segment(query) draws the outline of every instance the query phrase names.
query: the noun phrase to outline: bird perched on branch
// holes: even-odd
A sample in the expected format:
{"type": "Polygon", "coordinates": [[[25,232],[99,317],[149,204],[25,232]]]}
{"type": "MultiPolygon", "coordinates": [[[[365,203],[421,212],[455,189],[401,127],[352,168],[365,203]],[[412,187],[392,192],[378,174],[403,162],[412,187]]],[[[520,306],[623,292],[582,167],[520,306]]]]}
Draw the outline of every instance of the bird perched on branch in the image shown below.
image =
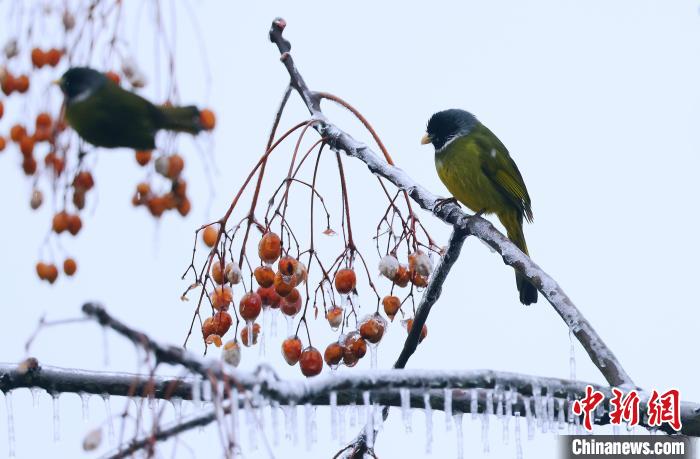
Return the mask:
{"type": "Polygon", "coordinates": [[[57,82],[65,96],[65,112],[67,122],[83,139],[96,146],[110,148],[127,147],[139,150],[155,149],[155,134],[162,129],[177,132],[196,134],[202,130],[199,110],[194,106],[175,107],[162,105],[157,106],[140,96],[124,89],[110,79],[104,74],[93,69],[84,67],[76,67],[68,70],[57,82]]]}
{"type": "MultiPolygon", "coordinates": [[[[506,229],[509,239],[527,255],[528,251],[523,231],[523,218],[532,223],[531,200],[522,177],[516,164],[501,141],[469,112],[457,109],[448,109],[434,114],[429,120],[426,133],[422,140],[422,144],[432,143],[435,149],[435,164],[439,177],[455,198],[475,212],[489,214],[496,214],[506,229]]],[[[516,282],[521,302],[525,305],[529,305],[537,301],[537,289],[524,277],[516,271],[516,282]]]]}

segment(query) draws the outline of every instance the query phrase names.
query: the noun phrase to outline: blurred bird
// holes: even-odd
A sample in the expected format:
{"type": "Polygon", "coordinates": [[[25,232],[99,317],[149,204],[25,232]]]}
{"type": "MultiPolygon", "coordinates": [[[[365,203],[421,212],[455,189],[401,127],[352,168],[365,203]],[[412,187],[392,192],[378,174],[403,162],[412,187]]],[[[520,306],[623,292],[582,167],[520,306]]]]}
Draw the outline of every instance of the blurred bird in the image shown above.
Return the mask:
{"type": "Polygon", "coordinates": [[[155,135],[160,129],[196,134],[202,130],[199,110],[193,106],[178,107],[161,105],[157,106],[138,95],[125,90],[102,73],[90,68],[76,67],[68,70],[57,82],[65,96],[65,112],[67,122],[83,139],[96,146],[109,148],[126,147],[138,150],[150,150],[155,148],[155,135]]]}
{"type": "MultiPolygon", "coordinates": [[[[528,253],[522,226],[523,218],[532,223],[531,200],[520,172],[503,143],[486,127],[467,111],[456,109],[450,109],[433,114],[428,123],[427,132],[420,143],[425,144],[432,143],[435,149],[435,164],[439,177],[455,198],[475,212],[489,214],[495,213],[506,229],[509,239],[525,253],[528,253]]],[[[516,271],[516,281],[521,303],[528,305],[537,302],[537,289],[524,277],[516,271]]]]}

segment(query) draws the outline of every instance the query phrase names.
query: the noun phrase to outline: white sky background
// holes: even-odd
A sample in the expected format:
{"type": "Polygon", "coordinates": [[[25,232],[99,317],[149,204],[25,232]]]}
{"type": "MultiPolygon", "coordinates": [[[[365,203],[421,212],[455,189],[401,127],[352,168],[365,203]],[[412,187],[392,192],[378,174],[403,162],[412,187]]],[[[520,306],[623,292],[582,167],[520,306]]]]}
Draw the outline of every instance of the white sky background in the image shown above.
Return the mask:
{"type": "MultiPolygon", "coordinates": [[[[78,259],[79,275],[50,287],[34,277],[37,249],[50,222],[50,205],[32,213],[28,205],[30,187],[19,169],[19,153],[10,148],[0,155],[0,184],[3,222],[0,226],[0,281],[4,319],[0,321],[0,362],[25,358],[24,343],[44,312],[51,318],[78,317],[81,303],[96,298],[121,319],[164,342],[182,343],[195,305],[178,300],[187,283],[178,278],[189,262],[194,227],[220,216],[261,152],[287,75],[266,35],[273,17],[285,16],[296,62],[311,88],[332,91],[354,104],[372,122],[399,165],[436,194],[447,195],[433,168],[432,148],[418,144],[430,114],[453,106],[472,111],[501,138],[516,160],[528,186],[536,219],[525,231],[533,259],[560,283],[640,386],[650,389],[680,388],[683,399],[700,401],[692,353],[697,344],[697,260],[700,255],[696,193],[698,158],[700,20],[697,1],[563,1],[433,2],[395,7],[379,2],[353,2],[351,6],[318,2],[292,6],[286,1],[232,7],[232,2],[195,2],[213,79],[210,95],[206,94],[200,50],[185,9],[178,10],[177,73],[183,101],[212,106],[217,111],[215,197],[207,212],[209,193],[203,168],[190,139],[180,139],[194,208],[187,220],[169,214],[157,225],[144,210],[131,208],[131,192],[144,175],[129,152],[101,152],[94,172],[98,191],[88,197],[88,209],[100,197],[78,238],[62,237],[64,248],[78,259]]],[[[518,304],[512,270],[473,237],[468,240],[428,321],[429,335],[409,362],[409,368],[486,368],[560,377],[569,377],[569,337],[563,322],[544,300],[529,309],[518,304]]],[[[61,442],[52,444],[51,400],[45,393],[36,409],[27,390],[14,393],[18,457],[77,457],[84,432],[105,419],[100,398],[91,399],[89,423],[83,424],[78,396],[61,396],[61,442]]],[[[92,323],[43,331],[30,352],[46,364],[104,369],[102,337],[92,323]]],[[[380,189],[362,164],[346,159],[354,231],[373,268],[377,262],[371,237],[384,208],[380,189]]],[[[413,412],[414,434],[404,435],[399,413],[394,409],[376,447],[380,457],[420,457],[424,447],[423,413],[413,412]]],[[[134,347],[114,335],[109,335],[110,370],[135,370],[134,347]]],[[[197,457],[219,457],[219,438],[212,429],[183,438],[197,457]]],[[[399,350],[406,332],[394,323],[379,350],[379,367],[389,368],[399,350]]],[[[454,432],[444,433],[442,413],[435,413],[434,458],[455,456],[454,432]]],[[[318,409],[319,442],[308,456],[329,457],[338,449],[328,436],[328,410],[318,409]]],[[[540,433],[524,446],[525,457],[555,457],[556,439],[540,433]]],[[[152,74],[151,30],[146,10],[142,17],[139,62],[152,74]]],[[[326,161],[322,179],[334,217],[339,215],[335,168],[326,161]]],[[[466,456],[481,455],[480,425],[465,418],[466,456]]],[[[576,343],[577,378],[605,382],[576,343]]],[[[503,446],[499,424],[491,422],[492,457],[514,457],[513,441],[503,446]]],[[[277,185],[287,170],[288,145],[271,165],[269,188],[277,185]]],[[[278,356],[279,336],[268,348],[268,357],[284,377],[300,377],[298,368],[288,369],[278,356]]],[[[329,109],[332,118],[362,140],[371,140],[348,115],[329,109]]],[[[322,350],[332,337],[321,318],[312,327],[313,343],[322,350]]],[[[448,229],[425,213],[420,214],[436,239],[445,244],[448,229]]],[[[294,124],[307,116],[296,98],[282,125],[294,124]]],[[[0,458],[8,452],[4,403],[0,407],[0,458]]],[[[258,360],[258,349],[244,353],[242,367],[251,369],[258,360]]],[[[136,9],[130,7],[127,38],[134,38],[136,9]]],[[[326,258],[335,257],[340,237],[327,242],[326,258]]],[[[308,190],[303,190],[298,212],[307,213],[308,190]]],[[[7,133],[12,112],[6,109],[0,132],[7,133]]],[[[293,456],[284,441],[276,457],[293,456]]],[[[267,457],[265,452],[245,450],[246,457],[267,457]]],[[[111,411],[120,412],[125,402],[114,400],[111,411]]],[[[176,456],[191,457],[181,442],[176,456]]],[[[7,39],[5,27],[0,27],[0,43],[7,39]]],[[[365,287],[366,304],[374,303],[365,287]]],[[[305,215],[296,224],[305,229],[305,215]]],[[[358,366],[369,368],[369,357],[358,366]]],[[[389,282],[379,281],[383,293],[389,282]]]]}

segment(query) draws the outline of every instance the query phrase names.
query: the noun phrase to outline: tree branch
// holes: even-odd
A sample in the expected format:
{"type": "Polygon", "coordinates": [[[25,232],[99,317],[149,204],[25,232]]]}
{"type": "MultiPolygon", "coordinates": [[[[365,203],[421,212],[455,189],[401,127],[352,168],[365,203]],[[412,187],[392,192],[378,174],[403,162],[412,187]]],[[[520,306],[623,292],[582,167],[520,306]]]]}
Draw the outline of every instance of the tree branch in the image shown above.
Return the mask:
{"type": "Polygon", "coordinates": [[[356,140],[328,120],[321,110],[319,95],[309,89],[295,65],[291,55],[291,44],[282,35],[287,22],[279,18],[273,21],[269,34],[271,40],[278,48],[281,54],[280,59],[290,75],[290,85],[298,92],[312,116],[319,121],[313,126],[333,150],[340,151],[363,161],[372,172],[387,179],[400,189],[408,192],[412,199],[424,209],[431,212],[445,223],[461,228],[485,242],[502,256],[505,263],[520,272],[533,283],[554,308],[577,338],[610,385],[631,387],[635,385],[612,352],[566,294],[556,282],[489,222],[477,216],[468,216],[457,204],[449,203],[437,207],[438,197],[413,180],[402,169],[390,165],[376,154],[371,148],[356,140]]]}

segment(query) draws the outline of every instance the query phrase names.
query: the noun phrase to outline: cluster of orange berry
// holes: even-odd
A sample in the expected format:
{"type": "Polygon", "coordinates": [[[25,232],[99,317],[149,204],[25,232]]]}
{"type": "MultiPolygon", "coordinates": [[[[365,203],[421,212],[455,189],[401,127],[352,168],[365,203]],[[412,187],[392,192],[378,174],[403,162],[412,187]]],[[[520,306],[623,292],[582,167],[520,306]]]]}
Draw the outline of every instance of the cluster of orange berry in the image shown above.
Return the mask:
{"type": "Polygon", "coordinates": [[[26,93],[29,89],[30,85],[30,81],[28,75],[24,74],[17,76],[5,70],[0,73],[0,88],[5,95],[8,96],[15,92],[22,94],[26,93]]]}
{"type": "MultiPolygon", "coordinates": [[[[159,156],[155,161],[155,170],[171,182],[170,190],[163,194],[155,193],[149,183],[143,181],[137,185],[135,194],[132,198],[132,205],[137,206],[146,206],[153,217],[159,218],[166,211],[175,209],[184,217],[190,212],[191,204],[187,196],[187,182],[180,176],[185,166],[184,159],[177,154],[159,156]]],[[[135,156],[137,163],[142,166],[146,166],[152,161],[152,151],[136,151],[135,156]]]]}
{"type": "MultiPolygon", "coordinates": [[[[18,123],[12,126],[10,130],[10,138],[18,147],[22,155],[22,168],[25,174],[29,176],[34,175],[37,170],[37,162],[35,156],[35,147],[37,143],[46,142],[53,146],[54,133],[62,130],[66,127],[61,123],[54,123],[51,116],[47,113],[43,112],[37,115],[35,122],[35,128],[33,133],[29,133],[26,127],[18,123]]],[[[58,157],[52,148],[44,159],[46,166],[53,169],[55,176],[59,176],[62,172],[65,166],[63,159],[58,157]]],[[[5,143],[4,138],[0,144],[4,147],[5,143]]]]}
{"type": "MultiPolygon", "coordinates": [[[[39,278],[53,284],[56,280],[58,276],[58,270],[54,263],[50,263],[38,262],[36,265],[36,271],[39,278]]],[[[77,264],[75,260],[69,257],[64,260],[63,265],[63,271],[69,277],[74,275],[77,270],[77,264]]]]}
{"type": "Polygon", "coordinates": [[[32,63],[35,68],[41,68],[45,66],[56,67],[59,63],[63,55],[62,51],[56,48],[51,48],[46,51],[36,47],[31,50],[31,59],[32,63]]]}

